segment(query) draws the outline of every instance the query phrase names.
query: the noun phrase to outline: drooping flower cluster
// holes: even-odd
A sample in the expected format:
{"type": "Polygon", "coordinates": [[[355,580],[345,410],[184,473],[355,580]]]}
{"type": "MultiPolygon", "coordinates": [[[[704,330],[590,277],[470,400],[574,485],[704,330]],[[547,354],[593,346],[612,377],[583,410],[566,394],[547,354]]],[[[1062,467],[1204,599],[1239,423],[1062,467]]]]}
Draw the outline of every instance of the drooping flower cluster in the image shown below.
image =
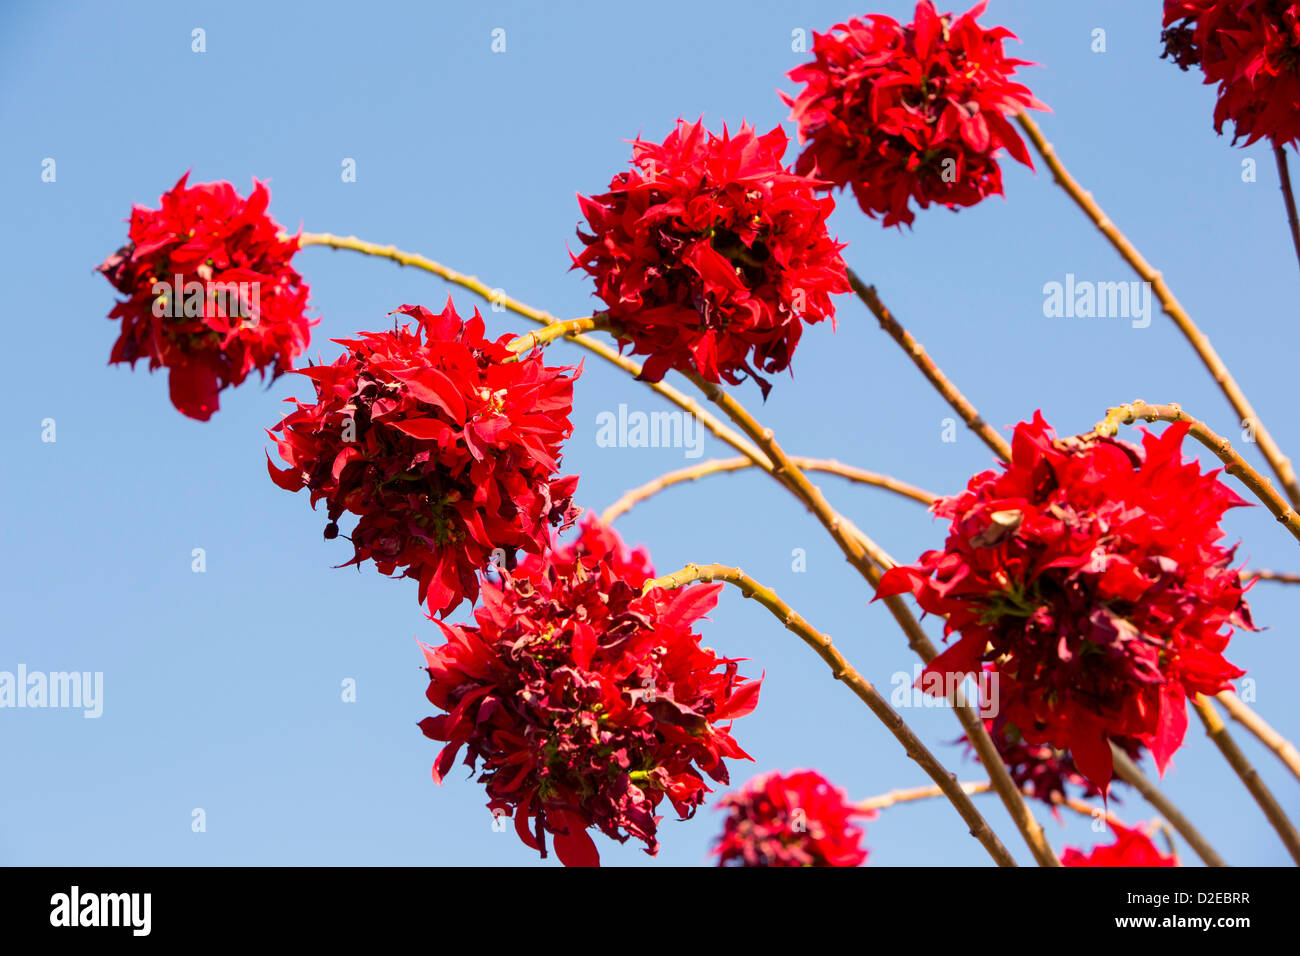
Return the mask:
{"type": "Polygon", "coordinates": [[[305,316],[309,289],[290,262],[298,247],[297,237],[286,237],[266,212],[270,194],[264,184],[255,180],[252,194],[244,199],[228,181],[187,186],[188,172],[161,198],[159,210],[135,205],[130,216],[129,243],[97,267],[126,299],[115,304],[108,318],[121,320],[121,332],[110,354],[110,365],[147,358],[151,369],[168,368],[170,397],[175,407],[189,417],[205,421],[219,408],[219,391],[243,382],[253,369],[276,376],[292,369],[295,358],[307,347],[312,323],[305,316]]]}
{"type": "Polygon", "coordinates": [[[1162,853],[1143,830],[1136,827],[1130,828],[1111,820],[1110,825],[1117,837],[1114,844],[1096,846],[1087,854],[1067,846],[1060,857],[1062,865],[1068,867],[1176,867],[1180,865],[1176,855],[1162,853]]]}
{"type": "Polygon", "coordinates": [[[607,194],[578,198],[591,234],[577,233],[586,247],[572,260],[595,279],[596,291],[619,328],[619,339],[647,358],[641,378],[657,383],[669,369],[694,370],[710,382],[739,383],[747,374],[755,378],[766,396],[770,384],[759,374],[787,370],[805,322],[816,323],[835,315],[829,295],[849,291],[840,245],[828,236],[826,221],[834,202],[814,195],[813,183],[781,166],[788,139],[779,127],[761,136],[744,124],[736,135],[715,136],[702,125],[679,122],[662,144],[637,140],[633,145],[632,170],[615,176],[607,194]]]}
{"type": "Polygon", "coordinates": [[[1004,27],[985,29],[975,21],[987,4],[982,2],[963,16],[939,15],[930,0],[918,2],[913,23],[904,26],[883,14],[851,19],[813,37],[813,60],[790,71],[789,79],[805,85],[796,96],[782,95],[799,127],[799,142],[806,145],[794,169],[839,187],[851,187],[862,210],[872,217],[883,214],[883,225],[911,224],[915,216],[909,204],[914,200],[922,210],[934,202],[952,208],[975,205],[990,194],[1003,194],[998,152],[1004,146],[1013,158],[1033,168],[1027,149],[1006,116],[1026,108],[1045,109],[1025,86],[1010,80],[1017,67],[1032,64],[1003,55],[1003,41],[1016,36],[1004,27]]]}
{"type": "Polygon", "coordinates": [[[1226,122],[1233,122],[1233,144],[1244,137],[1247,146],[1266,136],[1276,147],[1300,142],[1300,3],[1292,0],[1164,0],[1164,57],[1170,57],[1183,71],[1196,64],[1203,70],[1206,84],[1218,84],[1218,96],[1214,113],[1214,128],[1221,134],[1226,122]]]}
{"type": "Polygon", "coordinates": [[[1016,427],[1012,462],[1001,471],[976,474],[962,494],[936,502],[934,513],[952,522],[943,550],[926,552],[916,565],[891,569],[882,581],[877,598],[911,591],[925,611],[946,615],[945,633],[961,637],[926,669],[950,677],[979,671],[984,661],[993,665],[999,678],[1003,714],[1027,742],[1068,750],[1079,773],[1104,791],[1113,772],[1109,741],[1132,737],[1150,750],[1161,773],[1186,734],[1186,695],[1219,693],[1243,673],[1222,657],[1234,625],[1253,629],[1239,572],[1230,567],[1234,552],[1219,545],[1223,512],[1244,502],[1216,478],[1180,456],[1187,423],[1171,424],[1161,436],[1145,434],[1142,447],[1094,435],[1058,441],[1037,412],[1033,421],[1016,427]]]}
{"type": "Polygon", "coordinates": [[[360,518],[350,537],[355,552],[349,565],[373,559],[380,573],[417,579],[420,599],[434,613],[445,613],[478,594],[478,573],[494,560],[510,567],[520,551],[539,554],[547,545],[551,526],[567,526],[576,516],[571,501],[578,477],[556,477],[563,442],[571,433],[572,369],[545,366],[539,351],[517,358],[504,344],[511,336],[488,342],[479,312],[462,321],[450,302],[437,316],[422,306],[403,306],[398,312],[416,319],[418,324],[336,341],[347,349],[334,363],[299,370],[315,385],[316,402],[301,403],[269,432],[288,467],[279,470],[267,459],[272,480],[289,491],[310,488],[312,506],[324,498],[328,507],[327,539],[339,535],[338,520],[346,511],[360,518]]]}
{"type": "Polygon", "coordinates": [[[630,552],[613,530],[586,519],[578,541],[523,560],[497,582],[483,581],[483,599],[472,626],[440,624],[447,642],[438,647],[423,646],[429,675],[428,699],[444,713],[420,723],[426,736],[445,743],[432,772],[440,783],[465,747],[464,763],[479,772],[494,815],[513,815],[517,833],[528,846],[546,855],[546,834],[551,833],[558,858],[567,865],[594,865],[600,859],[587,828],[594,828],[623,843],[634,836],[653,854],[658,850],[656,809],[666,797],[681,818],[691,817],[709,790],[703,775],[726,785],[729,781],[725,758],[750,759],[731,736],[730,722],[754,710],[761,683],[738,675],[738,663],[701,647],[693,625],[715,605],[720,584],[641,593],[654,572],[644,551],[630,552]]]}
{"type": "Polygon", "coordinates": [[[832,786],[822,775],[812,770],[799,770],[786,775],[776,771],[753,778],[738,791],[723,798],[718,807],[728,813],[723,832],[714,850],[719,866],[816,866],[857,867],[866,861],[869,852],[860,846],[864,831],[853,823],[853,818],[874,819],[875,811],[859,810],[849,803],[843,791],[832,786]]]}

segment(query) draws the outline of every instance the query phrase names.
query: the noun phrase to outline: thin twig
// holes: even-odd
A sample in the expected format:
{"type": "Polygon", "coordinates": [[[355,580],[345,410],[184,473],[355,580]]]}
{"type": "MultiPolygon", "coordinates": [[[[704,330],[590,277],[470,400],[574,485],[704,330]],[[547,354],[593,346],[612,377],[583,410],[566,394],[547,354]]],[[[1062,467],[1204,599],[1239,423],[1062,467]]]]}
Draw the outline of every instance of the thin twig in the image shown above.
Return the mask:
{"type": "Polygon", "coordinates": [[[1300,834],[1281,807],[1249,760],[1233,740],[1211,700],[1198,693],[1193,700],[1193,705],[1205,726],[1207,734],[1213,741],[1255,799],[1265,816],[1276,831],[1294,860],[1300,865],[1300,834]]]}
{"type": "MultiPolygon", "coordinates": [[[[761,426],[728,392],[692,373],[687,376],[749,438],[757,445],[772,463],[772,474],[804,502],[833,537],[849,561],[873,587],[878,589],[882,577],[880,567],[890,567],[893,563],[872,540],[832,508],[820,489],[810,481],[776,441],[772,430],[761,426]]],[[[981,718],[964,700],[955,700],[954,708],[967,736],[979,754],[1005,806],[1040,866],[1060,866],[1059,861],[1011,777],[981,718]]],[[[882,599],[908,638],[909,646],[928,664],[939,653],[899,595],[882,599]]]]}
{"type": "Polygon", "coordinates": [[[1222,867],[1227,866],[1220,856],[1186,817],[1142,772],[1123,750],[1112,742],[1111,747],[1114,768],[1117,776],[1132,787],[1171,824],[1208,867],[1222,867]]]}
{"type": "Polygon", "coordinates": [[[549,324],[538,330],[519,336],[507,344],[508,350],[518,353],[526,352],[537,346],[543,346],[557,338],[574,336],[584,332],[611,329],[613,324],[606,314],[602,313],[596,315],[554,322],[549,324]]]}
{"type": "Polygon", "coordinates": [[[1011,449],[1005,439],[982,419],[975,408],[956,386],[937,366],[925,350],[901,325],[881,301],[874,287],[866,284],[850,269],[848,275],[850,286],[876,317],[880,325],[903,349],[926,378],[974,433],[1001,459],[1010,460],[1011,449]]]}
{"type": "Polygon", "coordinates": [[[1164,311],[1175,323],[1196,352],[1240,418],[1244,428],[1253,426],[1256,443],[1285,490],[1291,505],[1300,508],[1300,483],[1289,459],[1283,454],[1207,337],[1196,325],[1165,282],[1160,272],[1154,269],[1106,215],[1094,199],[1068,172],[1034,120],[1022,111],[1015,117],[1052,172],[1055,180],[1084,212],[1142,279],[1150,284],[1164,311]]]}
{"type": "MultiPolygon", "coordinates": [[[[626,493],[604,511],[600,517],[602,523],[611,524],[637,504],[674,485],[697,480],[708,475],[738,471],[754,467],[754,463],[744,456],[724,459],[711,459],[664,474],[626,493]]],[[[893,477],[868,471],[833,460],[792,456],[792,460],[803,470],[834,474],[845,478],[852,482],[874,486],[927,505],[931,505],[937,496],[893,477]]]]}
{"type": "Polygon", "coordinates": [[[1231,717],[1245,728],[1278,757],[1297,779],[1300,779],[1300,753],[1294,745],[1275,730],[1233,692],[1229,690],[1216,695],[1231,717]]]}
{"type": "Polygon", "coordinates": [[[1226,472],[1238,478],[1270,511],[1290,533],[1300,541],[1300,515],[1274,488],[1269,480],[1261,475],[1236,452],[1227,440],[1210,429],[1205,423],[1183,411],[1178,404],[1152,405],[1139,400],[1109,409],[1105,418],[1094,427],[1094,434],[1105,437],[1113,436],[1121,425],[1130,424],[1140,419],[1149,422],[1186,422],[1190,424],[1190,434],[1204,445],[1224,463],[1226,472]]]}
{"type": "Polygon", "coordinates": [[[1292,240],[1299,261],[1300,259],[1300,218],[1297,214],[1297,206],[1291,182],[1286,154],[1283,146],[1275,146],[1274,151],[1279,173],[1281,189],[1283,194],[1292,240]]]}
{"type": "MultiPolygon", "coordinates": [[[[855,803],[854,807],[859,810],[870,811],[888,808],[896,805],[934,798],[944,794],[938,786],[931,786],[898,789],[855,803]]],[[[1060,794],[1054,794],[1051,803],[1065,807],[1082,816],[1094,819],[1099,815],[1111,823],[1122,823],[1117,816],[1102,807],[1060,794]]],[[[972,781],[959,784],[969,796],[993,792],[993,787],[990,781],[972,781]]]]}
{"type": "Polygon", "coordinates": [[[691,565],[678,572],[646,582],[643,589],[661,588],[674,589],[696,582],[722,581],[737,586],[746,597],[754,599],[777,617],[783,625],[817,652],[831,669],[833,677],[848,686],[876,715],[903,746],[907,753],[940,787],[969,827],[971,834],[981,843],[1000,866],[1016,866],[1014,859],[999,840],[956,779],[925,746],[899,714],[892,709],[884,697],[837,650],[829,636],[817,630],[769,589],[737,569],[720,565],[691,565]]]}
{"type": "Polygon", "coordinates": [[[1260,580],[1270,581],[1287,584],[1300,584],[1300,573],[1281,572],[1264,569],[1249,569],[1241,572],[1243,579],[1256,578],[1260,580]]]}

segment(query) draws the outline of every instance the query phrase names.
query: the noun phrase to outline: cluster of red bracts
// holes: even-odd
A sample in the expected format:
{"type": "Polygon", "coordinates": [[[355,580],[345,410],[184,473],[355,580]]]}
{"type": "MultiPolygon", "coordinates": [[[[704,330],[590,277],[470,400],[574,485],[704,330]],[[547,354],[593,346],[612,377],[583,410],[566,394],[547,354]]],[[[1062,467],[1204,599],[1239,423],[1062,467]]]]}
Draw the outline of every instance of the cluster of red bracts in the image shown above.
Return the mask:
{"type": "Polygon", "coordinates": [[[470,627],[439,623],[447,640],[440,647],[424,646],[430,681],[427,698],[445,713],[421,722],[425,735],[446,743],[433,769],[436,781],[448,774],[460,750],[485,785],[493,812],[512,814],[521,840],[545,856],[547,832],[565,865],[594,865],[600,859],[587,829],[592,826],[621,843],[636,837],[652,855],[658,850],[656,807],[666,798],[682,819],[692,816],[710,789],[703,778],[728,783],[727,758],[750,759],[730,735],[730,722],[755,709],[761,683],[738,675],[737,663],[701,647],[692,627],[715,605],[721,585],[700,585],[677,591],[641,588],[653,573],[644,552],[629,552],[614,531],[587,519],[577,541],[522,560],[516,568],[483,585],[483,600],[470,627]]]}
{"type": "Polygon", "coordinates": [[[1184,70],[1199,64],[1206,84],[1219,86],[1213,120],[1216,131],[1222,134],[1225,123],[1233,122],[1233,142],[1243,138],[1245,147],[1265,137],[1277,148],[1300,141],[1300,2],[1282,0],[1164,0],[1165,54],[1184,70]]]}
{"type": "Polygon", "coordinates": [[[347,350],[332,364],[299,370],[315,387],[316,401],[301,403],[270,431],[288,468],[278,469],[268,460],[271,478],[288,491],[309,488],[313,508],[320,499],[327,503],[327,538],[338,534],[337,520],[346,512],[360,516],[351,536],[354,552],[350,565],[371,559],[382,574],[400,573],[419,582],[419,598],[434,613],[447,613],[478,594],[477,575],[496,557],[512,565],[518,551],[538,554],[549,544],[551,527],[565,527],[577,516],[572,501],[578,477],[557,477],[563,441],[569,436],[573,380],[571,369],[545,366],[540,353],[517,357],[505,345],[510,335],[488,342],[480,315],[462,321],[450,303],[440,315],[416,305],[396,310],[418,322],[337,342],[347,350]]]}
{"type": "Polygon", "coordinates": [[[1147,434],[1141,447],[1112,439],[1057,439],[1040,415],[1016,427],[1012,460],[1002,471],[977,474],[962,494],[936,502],[933,511],[952,522],[943,550],[926,552],[916,565],[892,568],[881,582],[877,598],[911,591],[925,611],[945,616],[945,633],[960,638],[926,668],[955,678],[991,666],[999,678],[1000,714],[1026,742],[1067,750],[1081,775],[1104,792],[1112,776],[1111,742],[1140,741],[1162,773],[1187,731],[1186,698],[1197,693],[1216,695],[1243,673],[1222,658],[1234,625],[1253,629],[1239,572],[1231,567],[1232,551],[1220,546],[1222,514],[1244,502],[1212,474],[1180,458],[1186,423],[1171,424],[1160,437],[1147,434]]]}

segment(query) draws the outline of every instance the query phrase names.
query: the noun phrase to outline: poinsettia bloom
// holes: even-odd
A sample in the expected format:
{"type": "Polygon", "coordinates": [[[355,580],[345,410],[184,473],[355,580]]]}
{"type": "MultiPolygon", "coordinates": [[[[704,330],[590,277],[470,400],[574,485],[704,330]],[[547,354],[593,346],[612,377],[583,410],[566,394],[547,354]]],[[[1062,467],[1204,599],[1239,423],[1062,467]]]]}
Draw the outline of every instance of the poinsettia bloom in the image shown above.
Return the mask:
{"type": "Polygon", "coordinates": [[[753,778],[742,789],[723,798],[718,808],[728,813],[723,833],[713,851],[720,866],[816,866],[857,867],[866,861],[869,852],[860,846],[864,831],[853,823],[853,818],[868,819],[876,817],[876,811],[858,809],[848,802],[843,791],[835,787],[814,770],[799,770],[786,775],[776,771],[753,778]]]}
{"type": "Polygon", "coordinates": [[[658,849],[656,810],[665,797],[682,819],[689,818],[710,790],[703,776],[725,784],[730,780],[724,757],[750,759],[731,736],[731,722],[755,709],[761,683],[738,675],[738,662],[701,647],[693,627],[715,604],[721,583],[641,593],[654,571],[644,551],[629,551],[613,530],[586,518],[577,541],[522,560],[515,569],[483,582],[483,600],[472,625],[439,624],[447,641],[439,647],[423,646],[429,676],[428,699],[444,713],[419,724],[428,738],[445,743],[432,773],[440,784],[464,747],[464,764],[478,771],[494,815],[512,815],[520,839],[545,857],[548,832],[564,865],[596,865],[600,861],[589,827],[624,843],[635,836],[652,856],[658,849]]]}
{"type": "Polygon", "coordinates": [[[696,371],[708,381],[736,384],[750,374],[767,395],[770,385],[760,374],[787,370],[804,324],[835,317],[830,295],[850,291],[840,245],[828,236],[826,221],[834,201],[815,196],[813,183],[781,166],[788,139],[779,127],[762,136],[744,124],[736,135],[715,136],[700,123],[679,122],[662,144],[637,140],[633,145],[632,170],[615,176],[606,194],[578,198],[591,233],[577,233],[587,247],[572,261],[595,278],[597,295],[606,302],[609,317],[617,323],[620,342],[646,357],[642,379],[659,382],[669,369],[696,371]]]}
{"type": "Polygon", "coordinates": [[[494,560],[510,567],[520,551],[538,553],[548,544],[550,527],[567,525],[577,516],[571,503],[578,476],[557,477],[562,443],[571,433],[572,369],[546,366],[539,350],[517,358],[506,346],[511,334],[488,342],[479,312],[462,321],[449,300],[445,311],[436,315],[420,305],[397,309],[418,323],[335,341],[347,350],[333,363],[298,370],[315,385],[315,402],[294,401],[296,408],[269,432],[288,467],[279,469],[267,459],[272,480],[290,492],[309,487],[313,507],[322,499],[328,504],[326,538],[339,536],[338,521],[345,511],[359,517],[350,538],[355,553],[348,565],[373,560],[380,573],[417,579],[419,599],[434,613],[445,613],[478,594],[478,573],[494,560]]]}
{"type": "Polygon", "coordinates": [[[1060,857],[1062,865],[1068,867],[1175,867],[1180,865],[1176,855],[1163,853],[1156,847],[1147,834],[1138,828],[1130,828],[1111,820],[1110,825],[1116,836],[1115,844],[1094,847],[1087,855],[1077,849],[1066,847],[1060,857]]]}
{"type": "Polygon", "coordinates": [[[943,550],[926,552],[916,565],[891,568],[882,581],[876,598],[912,591],[925,611],[946,616],[945,634],[961,638],[929,664],[923,680],[933,672],[949,680],[979,670],[985,661],[997,670],[1004,716],[1028,742],[1068,750],[1079,773],[1104,791],[1113,772],[1109,741],[1133,737],[1151,752],[1161,774],[1187,730],[1186,697],[1198,693],[1215,695],[1244,673],[1223,658],[1234,625],[1253,629],[1239,571],[1230,567],[1234,550],[1221,547],[1220,519],[1227,509],[1245,504],[1233,491],[1180,455],[1188,423],[1171,424],[1160,436],[1145,433],[1142,446],[1095,435],[1057,441],[1039,412],[1032,422],[1016,426],[1011,464],[972,477],[964,493],[935,502],[934,513],[952,522],[943,550]]]}
{"type": "Polygon", "coordinates": [[[115,304],[108,318],[121,320],[121,332],[111,351],[110,365],[148,357],[150,370],[167,367],[171,400],[176,408],[189,417],[206,421],[218,408],[221,389],[242,383],[253,370],[276,377],[292,368],[295,358],[307,348],[312,323],[305,315],[309,289],[290,262],[298,247],[298,237],[286,237],[266,212],[270,195],[264,183],[254,180],[254,191],[244,199],[228,181],[187,186],[188,172],[161,198],[159,210],[135,205],[130,216],[129,243],[97,267],[126,299],[115,304]]]}
{"type": "Polygon", "coordinates": [[[1233,144],[1244,137],[1247,146],[1266,136],[1276,147],[1300,142],[1300,3],[1282,0],[1164,0],[1164,57],[1171,57],[1183,71],[1199,63],[1207,83],[1219,85],[1213,125],[1220,134],[1226,122],[1233,122],[1233,144]]]}
{"type": "Polygon", "coordinates": [[[987,5],[981,2],[961,17],[938,14],[930,0],[922,0],[916,7],[914,22],[905,26],[883,14],[851,19],[813,37],[813,60],[790,71],[789,79],[804,86],[795,97],[781,93],[799,127],[799,141],[806,146],[794,168],[837,187],[851,187],[862,210],[872,217],[883,214],[885,226],[913,223],[912,200],[923,210],[933,202],[952,208],[974,205],[989,195],[1004,193],[997,155],[1004,146],[1012,157],[1032,168],[1031,156],[1006,116],[1028,108],[1046,109],[1025,86],[1010,80],[1017,67],[1035,64],[1004,56],[1003,41],[1016,36],[1004,27],[985,29],[975,21],[987,5]]]}

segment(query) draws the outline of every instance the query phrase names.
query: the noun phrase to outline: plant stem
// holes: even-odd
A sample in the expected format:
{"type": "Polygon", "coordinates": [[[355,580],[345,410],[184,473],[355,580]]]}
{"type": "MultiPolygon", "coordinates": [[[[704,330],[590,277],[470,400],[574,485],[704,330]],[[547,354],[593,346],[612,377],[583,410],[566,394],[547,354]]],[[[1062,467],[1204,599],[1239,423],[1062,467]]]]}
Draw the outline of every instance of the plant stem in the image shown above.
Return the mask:
{"type": "Polygon", "coordinates": [[[1010,460],[1011,450],[1005,439],[982,419],[975,408],[935,364],[926,351],[898,322],[881,301],[874,287],[866,284],[850,269],[847,275],[852,289],[876,317],[881,327],[901,346],[921,372],[973,432],[1002,460],[1010,460]]]}
{"type": "Polygon", "coordinates": [[[1249,569],[1242,572],[1243,579],[1252,578],[1286,584],[1300,584],[1300,573],[1280,572],[1264,569],[1249,569]]]}
{"type": "MultiPolygon", "coordinates": [[[[712,459],[664,474],[626,493],[604,511],[600,517],[601,523],[610,524],[633,507],[671,486],[689,481],[696,481],[708,475],[739,471],[754,467],[754,462],[744,456],[724,459],[712,459]]],[[[933,503],[937,496],[893,477],[864,470],[832,460],[795,456],[791,458],[802,470],[835,474],[856,483],[871,485],[927,505],[933,503]]]]}
{"type": "Polygon", "coordinates": [[[1014,859],[1001,843],[963,789],[872,684],[853,668],[835,647],[830,637],[815,629],[772,591],[737,569],[720,565],[691,565],[678,572],[645,582],[643,592],[658,587],[672,590],[696,582],[723,581],[738,587],[745,597],[754,599],[775,615],[784,626],[816,651],[831,669],[834,678],[846,684],[876,715],[903,746],[907,753],[935,782],[952,803],[975,837],[1000,866],[1016,866],[1014,859]]]}
{"type": "Polygon", "coordinates": [[[519,336],[506,345],[509,350],[516,353],[526,352],[537,346],[543,346],[557,338],[574,336],[587,331],[608,330],[612,328],[612,324],[607,315],[601,314],[549,323],[541,329],[519,336]]]}
{"type": "Polygon", "coordinates": [[[1277,756],[1296,778],[1300,780],[1300,753],[1294,745],[1275,730],[1229,689],[1216,695],[1231,717],[1244,727],[1277,756]]]}
{"type": "Polygon", "coordinates": [[[1249,760],[1235,743],[1210,699],[1198,694],[1193,700],[1193,704],[1205,727],[1207,733],[1250,792],[1296,862],[1300,865],[1300,833],[1286,815],[1249,760]]]}
{"type": "Polygon", "coordinates": [[[1186,413],[1177,404],[1151,405],[1140,400],[1109,409],[1105,418],[1095,426],[1093,434],[1104,437],[1114,436],[1120,425],[1130,424],[1140,419],[1150,422],[1186,422],[1190,424],[1190,434],[1204,445],[1224,463],[1226,472],[1238,478],[1270,511],[1290,533],[1300,541],[1300,516],[1274,488],[1269,480],[1261,475],[1234,450],[1228,441],[1209,428],[1205,423],[1186,413]]]}
{"type": "MultiPolygon", "coordinates": [[[[907,788],[891,791],[854,804],[857,809],[866,811],[884,809],[897,805],[942,796],[943,792],[936,786],[907,788]]],[[[1101,811],[1105,819],[1110,823],[1122,823],[1117,816],[1102,807],[1090,804],[1085,801],[1058,794],[1053,797],[1052,804],[1065,807],[1082,816],[1095,818],[1097,811],[1101,811]]],[[[992,784],[988,781],[974,781],[959,784],[968,795],[974,795],[993,792],[992,784]]]]}
{"type": "MultiPolygon", "coordinates": [[[[807,478],[776,441],[771,429],[762,427],[728,392],[692,373],[687,376],[749,438],[759,447],[772,463],[772,474],[796,495],[814,514],[840,546],[847,559],[875,589],[882,579],[879,566],[889,567],[893,564],[868,537],[834,510],[818,487],[807,478]]],[[[954,708],[969,739],[979,754],[1003,802],[1040,866],[1059,866],[1059,860],[1045,838],[1042,827],[1033,817],[1001,758],[982,720],[966,702],[954,701],[954,708]]],[[[937,650],[899,595],[882,599],[909,639],[909,645],[927,664],[937,656],[937,650]]]]}
{"type": "Polygon", "coordinates": [[[1281,189],[1283,195],[1292,239],[1298,260],[1300,260],[1300,218],[1297,214],[1297,206],[1291,182],[1286,154],[1283,146],[1275,146],[1274,151],[1279,173],[1281,189]]]}
{"type": "Polygon", "coordinates": [[[1052,172],[1055,180],[1097,227],[1141,278],[1151,285],[1165,312],[1172,319],[1196,352],[1240,418],[1244,427],[1253,427],[1256,443],[1285,490],[1291,505],[1300,508],[1300,483],[1289,459],[1283,454],[1207,337],[1199,329],[1164,281],[1161,273],[1154,269],[1106,215],[1093,198],[1067,171],[1033,119],[1022,111],[1015,117],[1052,172]]]}
{"type": "Polygon", "coordinates": [[[1166,796],[1148,779],[1122,749],[1112,743],[1111,748],[1114,768],[1117,776],[1132,787],[1173,826],[1205,864],[1210,867],[1223,867],[1227,865],[1203,836],[1166,796]]]}

